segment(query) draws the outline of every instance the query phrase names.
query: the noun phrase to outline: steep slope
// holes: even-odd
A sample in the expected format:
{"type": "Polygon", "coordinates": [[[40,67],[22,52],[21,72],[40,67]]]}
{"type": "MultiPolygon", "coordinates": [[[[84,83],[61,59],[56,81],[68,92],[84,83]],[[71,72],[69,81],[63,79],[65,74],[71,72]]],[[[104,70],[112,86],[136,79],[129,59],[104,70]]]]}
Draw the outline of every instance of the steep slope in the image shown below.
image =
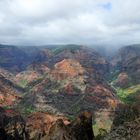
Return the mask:
{"type": "Polygon", "coordinates": [[[130,45],[132,46],[127,46],[120,49],[118,53],[116,54],[112,60],[112,68],[111,79],[110,81],[112,82],[111,84],[116,88],[118,96],[119,96],[122,101],[128,104],[132,103],[137,101],[137,97],[139,96],[140,86],[139,88],[140,80],[140,45],[130,45]]]}
{"type": "Polygon", "coordinates": [[[122,140],[139,140],[140,138],[140,96],[138,100],[138,101],[134,103],[132,104],[134,105],[128,105],[122,108],[120,108],[120,111],[114,120],[111,131],[105,136],[104,140],[113,140],[111,139],[119,140],[117,139],[122,140]]]}
{"type": "Polygon", "coordinates": [[[0,67],[4,67],[3,68],[10,71],[14,73],[24,70],[25,70],[25,69],[32,61],[32,59],[21,49],[15,46],[5,45],[0,45],[0,67]]]}
{"type": "Polygon", "coordinates": [[[103,140],[113,140],[111,139],[118,140],[139,140],[140,138],[140,127],[139,129],[140,123],[140,119],[137,119],[130,122],[127,122],[124,124],[117,127],[114,127],[112,130],[103,140]]]}
{"type": "Polygon", "coordinates": [[[111,61],[114,71],[118,70],[118,73],[125,72],[127,73],[131,81],[129,81],[135,84],[140,83],[140,45],[131,45],[133,46],[128,46],[121,49],[119,51],[116,56],[114,56],[113,60],[112,58],[112,63],[111,61]]]}
{"type": "Polygon", "coordinates": [[[104,75],[109,72],[109,63],[94,50],[94,49],[79,45],[63,45],[61,46],[57,46],[50,49],[46,48],[42,49],[42,50],[37,56],[38,59],[37,59],[38,63],[42,62],[47,63],[49,67],[51,67],[58,62],[59,62],[64,59],[71,59],[76,60],[81,63],[84,67],[91,68],[95,67],[94,68],[101,74],[104,75]]]}
{"type": "Polygon", "coordinates": [[[109,129],[111,125],[112,119],[114,115],[116,107],[120,104],[120,102],[115,94],[115,91],[111,88],[97,71],[93,68],[89,68],[85,67],[78,61],[74,59],[64,59],[58,62],[53,66],[51,66],[50,70],[45,73],[42,77],[34,81],[27,85],[28,91],[21,102],[21,109],[25,110],[30,110],[30,112],[34,112],[35,110],[48,112],[52,114],[59,115],[65,115],[71,118],[71,117],[75,116],[81,112],[87,110],[91,111],[96,117],[95,123],[98,128],[102,128],[103,127],[109,129]]]}
{"type": "Polygon", "coordinates": [[[62,116],[56,116],[41,112],[36,112],[27,116],[23,116],[18,112],[13,111],[15,110],[8,109],[6,110],[2,108],[0,108],[0,136],[1,140],[50,140],[92,140],[94,139],[94,135],[92,129],[92,117],[91,113],[85,112],[79,115],[73,122],[69,122],[67,119],[62,116]]]}
{"type": "MultiPolygon", "coordinates": [[[[121,112],[122,102],[127,103],[132,103],[139,100],[140,86],[139,84],[140,60],[139,46],[129,46],[122,49],[119,52],[112,60],[112,67],[113,81],[111,87],[104,77],[108,75],[110,70],[109,64],[107,61],[91,48],[87,48],[80,45],[69,45],[55,46],[51,47],[44,46],[39,49],[30,49],[29,51],[12,46],[0,46],[0,60],[10,59],[12,61],[0,61],[0,66],[6,68],[17,75],[14,75],[3,69],[0,69],[0,106],[6,107],[9,106],[16,107],[16,110],[20,110],[25,115],[30,114],[27,118],[27,129],[31,131],[24,134],[25,135],[29,132],[30,138],[41,139],[38,137],[48,138],[57,137],[56,134],[60,137],[73,137],[70,139],[84,139],[84,135],[88,139],[85,133],[82,137],[82,132],[87,132],[79,120],[84,119],[81,115],[77,120],[77,122],[70,125],[65,125],[64,118],[59,117],[63,120],[56,121],[60,118],[55,115],[66,116],[71,119],[78,114],[86,110],[90,111],[94,116],[93,127],[94,131],[98,129],[103,128],[108,130],[112,126],[111,133],[106,137],[109,138],[114,133],[118,132],[123,126],[124,133],[126,128],[129,128],[135,130],[139,124],[134,126],[130,126],[131,124],[135,124],[135,121],[129,119],[130,125],[124,124],[119,124],[120,126],[113,126],[113,121],[115,121],[116,113],[121,112]],[[24,88],[25,91],[21,98],[20,94],[24,88]],[[117,96],[114,86],[118,92],[118,96],[117,96]],[[47,132],[49,127],[50,133],[47,132]],[[118,97],[119,95],[121,102],[118,97]],[[71,136],[71,131],[73,131],[71,136]]],[[[17,118],[19,124],[17,127],[19,133],[22,128],[26,132],[24,119],[20,115],[17,118]]],[[[11,127],[9,127],[8,135],[15,134],[11,127]]],[[[11,118],[7,119],[13,120],[17,117],[11,118]]],[[[135,118],[139,123],[139,119],[135,118]]],[[[1,134],[1,128],[0,130],[0,136],[1,134]]],[[[90,129],[91,131],[91,124],[90,129]]]]}
{"type": "Polygon", "coordinates": [[[15,104],[21,99],[20,95],[19,93],[23,90],[15,85],[13,75],[2,69],[0,69],[0,106],[5,106],[5,107],[14,105],[15,104]]]}
{"type": "Polygon", "coordinates": [[[95,123],[98,128],[102,127],[109,128],[111,124],[114,112],[115,114],[115,109],[120,103],[116,95],[114,90],[110,87],[104,79],[104,77],[109,71],[109,66],[108,62],[91,48],[86,47],[78,45],[63,45],[61,46],[55,46],[48,48],[41,48],[35,58],[33,63],[26,68],[26,71],[23,71],[17,74],[15,79],[17,84],[22,87],[26,89],[26,92],[20,104],[20,109],[26,112],[43,111],[53,114],[65,115],[71,118],[81,112],[86,110],[90,110],[94,114],[96,119],[95,123]]]}

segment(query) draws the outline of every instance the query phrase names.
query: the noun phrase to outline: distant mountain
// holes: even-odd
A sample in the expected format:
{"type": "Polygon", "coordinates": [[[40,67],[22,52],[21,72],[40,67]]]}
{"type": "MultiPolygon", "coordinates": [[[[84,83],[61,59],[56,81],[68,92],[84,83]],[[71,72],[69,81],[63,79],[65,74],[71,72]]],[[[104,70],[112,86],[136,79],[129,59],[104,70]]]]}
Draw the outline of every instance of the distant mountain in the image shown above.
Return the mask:
{"type": "Polygon", "coordinates": [[[140,83],[140,45],[130,45],[132,46],[127,46],[120,49],[118,52],[113,58],[111,62],[112,66],[115,72],[116,71],[118,70],[121,74],[121,72],[126,72],[130,78],[133,83],[140,83]]]}
{"type": "Polygon", "coordinates": [[[7,45],[0,45],[0,66],[12,72],[20,72],[24,70],[32,63],[32,64],[35,63],[35,64],[45,62],[49,65],[47,66],[52,66],[56,63],[64,59],[64,58],[69,59],[75,59],[79,61],[87,67],[94,67],[99,72],[104,75],[104,74],[109,72],[109,63],[94,50],[90,48],[85,47],[80,45],[57,45],[49,46],[51,45],[46,46],[34,47],[35,46],[23,47],[19,47],[7,45]],[[88,63],[87,65],[87,60],[85,64],[85,61],[88,59],[88,63]]]}
{"type": "Polygon", "coordinates": [[[15,46],[4,45],[0,45],[0,67],[4,67],[3,68],[10,71],[14,73],[24,70],[27,66],[27,65],[31,63],[31,58],[21,49],[15,46]]]}
{"type": "Polygon", "coordinates": [[[79,45],[64,45],[60,46],[57,46],[50,49],[46,48],[42,49],[38,54],[35,61],[37,63],[48,63],[46,64],[50,67],[54,65],[54,64],[63,60],[64,59],[71,59],[79,61],[84,67],[89,68],[95,68],[100,74],[104,75],[109,72],[109,63],[101,56],[97,53],[94,49],[79,45]]]}

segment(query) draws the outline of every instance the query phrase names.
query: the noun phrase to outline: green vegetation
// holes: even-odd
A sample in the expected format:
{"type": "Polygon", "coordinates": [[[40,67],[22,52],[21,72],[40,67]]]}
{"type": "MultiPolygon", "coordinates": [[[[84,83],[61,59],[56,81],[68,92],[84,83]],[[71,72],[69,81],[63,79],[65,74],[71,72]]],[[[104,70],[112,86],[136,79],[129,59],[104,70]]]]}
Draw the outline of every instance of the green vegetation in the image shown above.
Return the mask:
{"type": "Polygon", "coordinates": [[[116,80],[118,76],[118,74],[121,72],[118,70],[114,71],[116,72],[112,72],[110,73],[106,76],[109,83],[116,80]]]}
{"type": "Polygon", "coordinates": [[[20,87],[28,89],[30,89],[30,86],[32,87],[39,83],[43,80],[46,75],[45,73],[43,76],[37,77],[39,78],[35,80],[30,83],[30,85],[29,84],[28,80],[24,79],[26,78],[21,79],[17,85],[20,87]]]}
{"type": "Polygon", "coordinates": [[[94,134],[96,137],[99,133],[99,127],[95,122],[92,127],[93,127],[94,134]]]}
{"type": "Polygon", "coordinates": [[[33,112],[33,108],[34,107],[30,106],[25,109],[25,113],[28,113],[26,114],[31,113],[33,112]]]}
{"type": "Polygon", "coordinates": [[[85,97],[87,95],[83,95],[78,99],[80,100],[76,101],[73,105],[72,104],[68,110],[70,110],[75,114],[79,113],[80,109],[79,104],[85,97]]]}
{"type": "Polygon", "coordinates": [[[28,104],[24,105],[26,104],[18,104],[15,109],[18,111],[19,111],[25,114],[29,114],[34,112],[35,111],[33,106],[31,105],[26,105],[28,104]]]}
{"type": "Polygon", "coordinates": [[[13,109],[11,106],[7,105],[3,106],[4,109],[13,109]]]}
{"type": "Polygon", "coordinates": [[[71,122],[73,122],[75,120],[75,116],[71,115],[66,115],[66,118],[71,122]]]}
{"type": "Polygon", "coordinates": [[[44,86],[45,88],[44,87],[44,92],[49,93],[49,92],[54,93],[58,93],[60,88],[60,83],[57,81],[53,81],[52,79],[48,79],[48,83],[44,86]]]}
{"type": "Polygon", "coordinates": [[[52,49],[52,51],[55,55],[61,52],[65,49],[69,49],[73,54],[76,50],[80,49],[81,46],[79,45],[64,45],[60,46],[56,48],[52,49]]]}
{"type": "MultiPolygon", "coordinates": [[[[102,131],[107,132],[105,133],[109,132],[113,122],[112,123],[112,119],[108,117],[105,117],[103,113],[101,116],[96,116],[95,120],[94,118],[93,121],[94,119],[93,126],[92,125],[94,133],[95,136],[99,136],[99,138],[102,134],[102,131]]],[[[99,140],[98,138],[97,140],[99,140]]]]}
{"type": "Polygon", "coordinates": [[[104,129],[100,128],[99,130],[99,134],[95,137],[95,140],[103,140],[103,138],[107,135],[107,131],[104,129]]]}
{"type": "Polygon", "coordinates": [[[30,83],[31,88],[32,87],[42,82],[46,76],[46,72],[45,74],[39,77],[35,80],[30,83]]]}
{"type": "Polygon", "coordinates": [[[137,95],[140,93],[140,85],[134,85],[136,86],[132,86],[130,87],[125,89],[119,88],[117,88],[117,94],[121,100],[122,101],[127,104],[130,104],[135,102],[136,100],[137,95]]]}
{"type": "Polygon", "coordinates": [[[27,80],[23,79],[19,81],[18,86],[21,86],[19,87],[25,88],[27,86],[28,82],[27,80]]]}

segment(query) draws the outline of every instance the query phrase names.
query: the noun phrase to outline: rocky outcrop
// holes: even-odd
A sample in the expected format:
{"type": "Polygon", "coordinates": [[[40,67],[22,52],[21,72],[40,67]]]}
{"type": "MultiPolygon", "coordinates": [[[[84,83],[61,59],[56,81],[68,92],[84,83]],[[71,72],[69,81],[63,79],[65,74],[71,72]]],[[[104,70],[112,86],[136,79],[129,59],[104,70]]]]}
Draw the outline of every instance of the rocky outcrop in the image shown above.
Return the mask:
{"type": "Polygon", "coordinates": [[[58,81],[59,79],[62,80],[66,78],[69,77],[73,78],[79,75],[83,75],[85,71],[83,67],[81,66],[79,62],[71,59],[65,59],[59,62],[54,65],[54,71],[53,69],[52,74],[58,81]]]}
{"type": "Polygon", "coordinates": [[[13,83],[12,79],[6,79],[10,76],[6,75],[6,77],[4,73],[0,73],[0,106],[9,106],[9,105],[11,106],[18,102],[21,98],[19,94],[18,93],[22,91],[22,89],[16,86],[15,83],[13,83]]]}
{"type": "Polygon", "coordinates": [[[111,131],[105,136],[104,140],[113,140],[111,139],[118,140],[139,140],[140,138],[140,104],[140,100],[138,101],[132,105],[127,105],[119,106],[115,119],[114,119],[111,131]]]}
{"type": "Polygon", "coordinates": [[[75,121],[70,124],[71,130],[74,134],[76,138],[76,140],[93,140],[94,138],[94,134],[92,128],[92,113],[86,111],[82,113],[81,113],[75,121]]]}
{"type": "Polygon", "coordinates": [[[62,117],[53,116],[46,113],[37,112],[31,115],[24,118],[20,115],[12,110],[4,110],[0,107],[0,136],[1,140],[93,140],[94,137],[92,129],[92,116],[90,113],[86,112],[80,115],[75,121],[71,123],[62,117]]]}
{"type": "Polygon", "coordinates": [[[38,138],[38,139],[48,135],[50,132],[50,130],[55,123],[56,125],[57,120],[63,120],[61,121],[65,124],[63,125],[66,125],[70,123],[67,119],[62,116],[49,115],[48,113],[40,112],[36,112],[31,114],[27,117],[26,125],[29,133],[29,138],[32,139],[38,138]]]}
{"type": "Polygon", "coordinates": [[[91,113],[87,112],[83,112],[83,113],[79,115],[77,119],[71,123],[67,125],[64,125],[63,121],[59,119],[52,127],[50,130],[48,137],[46,137],[46,140],[59,140],[57,139],[62,140],[93,140],[94,138],[94,136],[92,128],[92,117],[91,113]]]}
{"type": "Polygon", "coordinates": [[[127,73],[123,72],[119,74],[118,77],[115,82],[115,86],[123,88],[127,88],[129,85],[129,77],[127,73]]]}
{"type": "Polygon", "coordinates": [[[14,112],[16,111],[10,110],[5,110],[1,108],[0,109],[0,136],[1,140],[28,140],[27,137],[28,139],[28,135],[25,129],[26,126],[25,121],[21,115],[19,115],[19,113],[14,112]]]}
{"type": "Polygon", "coordinates": [[[118,140],[139,140],[140,138],[140,119],[137,119],[131,122],[126,123],[118,127],[112,129],[112,130],[109,135],[105,137],[104,140],[113,140],[111,139],[118,140]]]}

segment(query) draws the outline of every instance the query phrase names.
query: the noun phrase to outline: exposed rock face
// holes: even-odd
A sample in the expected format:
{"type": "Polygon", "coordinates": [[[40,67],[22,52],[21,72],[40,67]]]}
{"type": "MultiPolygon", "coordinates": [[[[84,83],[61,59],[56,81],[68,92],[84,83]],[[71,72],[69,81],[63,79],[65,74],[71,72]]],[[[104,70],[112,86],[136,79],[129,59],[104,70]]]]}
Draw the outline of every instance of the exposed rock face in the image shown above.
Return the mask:
{"type": "Polygon", "coordinates": [[[35,49],[36,57],[31,65],[26,64],[26,70],[18,73],[14,79],[18,85],[26,90],[26,94],[21,103],[24,109],[29,106],[38,111],[46,111],[53,114],[64,114],[74,116],[85,110],[89,110],[93,113],[101,109],[113,110],[120,102],[116,97],[115,92],[105,81],[103,77],[105,74],[109,72],[109,65],[107,61],[92,49],[77,45],[63,46],[61,50],[60,48],[42,49],[38,50],[38,54],[35,49]]]}
{"type": "Polygon", "coordinates": [[[136,119],[138,120],[135,120],[131,122],[125,123],[125,124],[120,126],[113,129],[109,135],[104,138],[104,140],[113,140],[111,139],[118,140],[139,140],[140,138],[140,119],[136,119]]]}
{"type": "Polygon", "coordinates": [[[1,140],[93,140],[94,137],[92,129],[92,116],[88,112],[81,114],[72,124],[67,121],[62,117],[57,117],[53,116],[43,113],[38,112],[38,113],[33,114],[28,117],[23,119],[23,117],[11,110],[3,110],[1,107],[0,112],[0,136],[1,140]]]}
{"type": "Polygon", "coordinates": [[[90,112],[84,111],[86,112],[81,113],[76,120],[75,122],[74,120],[74,122],[70,124],[70,126],[72,130],[72,133],[73,131],[76,138],[76,140],[93,140],[94,138],[94,136],[92,128],[92,114],[90,112]]]}
{"type": "Polygon", "coordinates": [[[114,66],[118,66],[119,67],[120,65],[121,70],[125,69],[125,65],[126,66],[130,63],[127,63],[131,61],[129,60],[134,60],[134,58],[136,58],[140,56],[140,46],[138,45],[134,45],[130,46],[127,46],[120,49],[119,51],[112,60],[112,65],[114,66]]]}
{"type": "Polygon", "coordinates": [[[104,75],[109,72],[109,63],[102,57],[93,49],[86,47],[78,45],[64,45],[58,47],[53,47],[55,48],[50,50],[52,51],[49,51],[49,49],[42,49],[40,53],[39,52],[37,58],[41,58],[36,60],[37,63],[47,63],[47,65],[51,67],[56,64],[56,63],[61,61],[65,59],[69,59],[76,60],[81,63],[84,67],[88,68],[92,68],[94,67],[100,74],[104,75]]]}
{"type": "Polygon", "coordinates": [[[71,77],[72,78],[77,76],[81,74],[81,75],[85,72],[84,68],[80,65],[80,63],[74,60],[70,59],[66,59],[62,60],[62,61],[55,64],[54,69],[52,72],[52,74],[55,78],[59,80],[59,79],[62,80],[68,77],[71,77]]]}
{"type": "Polygon", "coordinates": [[[121,49],[119,51],[112,60],[112,65],[114,69],[115,70],[119,70],[121,72],[127,72],[127,73],[131,78],[132,82],[138,84],[136,83],[140,83],[140,46],[138,45],[131,45],[133,46],[128,46],[121,49]]]}
{"type": "MultiPolygon", "coordinates": [[[[18,83],[22,88],[26,89],[26,93],[20,105],[24,105],[23,108],[32,107],[36,111],[44,111],[48,113],[39,112],[35,112],[26,117],[21,116],[19,113],[16,113],[12,110],[0,110],[0,140],[59,140],[92,140],[94,137],[92,129],[92,115],[86,111],[78,117],[75,121],[71,123],[61,116],[66,115],[73,117],[87,109],[93,114],[95,114],[96,120],[95,120],[101,127],[99,128],[105,128],[105,125],[109,125],[113,122],[108,121],[109,119],[112,121],[117,107],[120,103],[119,99],[116,97],[115,92],[112,87],[110,87],[103,77],[109,72],[109,65],[107,61],[92,49],[77,45],[71,45],[60,48],[45,48],[38,50],[29,50],[33,53],[33,57],[29,57],[30,53],[17,48],[13,46],[0,46],[0,66],[17,74],[15,76],[0,68],[0,106],[14,106],[21,98],[18,94],[21,89],[16,84],[18,83]],[[46,114],[51,113],[52,115],[46,114]]],[[[140,78],[140,57],[139,48],[126,47],[120,51],[118,55],[113,59],[112,64],[114,68],[119,70],[119,75],[116,83],[117,86],[125,88],[129,85],[129,78],[138,83],[140,78]]],[[[107,138],[120,138],[132,139],[135,137],[139,139],[139,119],[133,119],[136,121],[130,121],[131,126],[127,123],[122,124],[117,127],[115,126],[111,131],[107,138]],[[132,134],[126,130],[127,128],[132,130],[132,134]],[[124,132],[120,134],[120,129],[124,132]],[[125,138],[123,134],[127,135],[125,138]]],[[[139,96],[139,91],[136,92],[139,96]]]]}
{"type": "Polygon", "coordinates": [[[116,86],[123,88],[127,88],[129,85],[129,78],[127,74],[127,73],[124,72],[119,74],[117,79],[115,83],[116,86]]]}
{"type": "Polygon", "coordinates": [[[32,64],[28,66],[27,70],[32,71],[34,71],[40,74],[44,74],[49,72],[50,70],[47,65],[47,63],[45,64],[46,63],[41,64],[43,63],[34,63],[36,62],[32,63],[32,64]]]}
{"type": "Polygon", "coordinates": [[[51,51],[49,49],[45,48],[44,48],[40,50],[39,50],[37,54],[36,55],[34,62],[42,63],[43,62],[46,60],[49,61],[49,60],[52,55],[51,51]]]}
{"type": "Polygon", "coordinates": [[[73,133],[71,131],[69,127],[65,125],[61,119],[60,119],[58,120],[57,120],[55,124],[51,127],[49,134],[49,135],[42,139],[43,140],[59,140],[57,139],[62,140],[77,140],[73,133]]]}
{"type": "Polygon", "coordinates": [[[66,126],[66,124],[65,126],[62,120],[59,120],[54,124],[50,130],[50,132],[46,140],[59,140],[57,139],[62,140],[93,140],[94,138],[94,136],[92,128],[92,117],[91,113],[87,112],[82,112],[84,113],[80,114],[78,118],[73,122],[66,126]]]}
{"type": "Polygon", "coordinates": [[[14,83],[15,82],[14,79],[14,75],[8,71],[0,67],[0,75],[4,77],[6,78],[4,79],[7,79],[13,82],[14,83]]]}
{"type": "Polygon", "coordinates": [[[34,113],[28,116],[26,124],[27,124],[27,128],[29,131],[28,130],[29,134],[29,138],[32,139],[38,138],[38,139],[43,137],[47,135],[47,137],[50,132],[51,127],[57,122],[57,120],[61,119],[65,126],[66,125],[70,123],[71,122],[67,121],[67,119],[61,116],[58,116],[50,115],[46,113],[41,112],[37,112],[35,113],[34,113]]]}
{"type": "MultiPolygon", "coordinates": [[[[21,103],[27,106],[32,106],[32,108],[38,111],[42,110],[51,113],[51,114],[75,116],[81,112],[85,110],[88,110],[95,114],[98,112],[98,116],[101,118],[103,117],[105,119],[101,119],[101,124],[103,124],[99,126],[104,127],[105,123],[108,119],[112,120],[114,113],[115,112],[113,112],[120,102],[117,97],[116,98],[115,92],[105,81],[99,73],[93,68],[92,69],[84,67],[79,61],[71,59],[65,59],[57,63],[52,67],[48,73],[46,73],[42,80],[33,84],[31,83],[30,89],[31,89],[29,93],[25,95],[25,96],[21,103]],[[101,113],[100,109],[104,110],[106,110],[102,112],[107,112],[105,118],[103,113],[101,113]]],[[[110,125],[106,125],[106,126],[109,131],[111,124],[111,123],[108,124],[110,125]]],[[[100,119],[97,119],[98,124],[100,119]]]]}
{"type": "Polygon", "coordinates": [[[37,73],[38,72],[31,70],[33,71],[28,70],[28,71],[21,72],[16,75],[14,79],[15,79],[15,84],[16,82],[18,86],[19,84],[19,86],[24,88],[29,84],[35,81],[41,77],[41,74],[37,73]]]}
{"type": "Polygon", "coordinates": [[[55,64],[54,69],[50,70],[50,72],[38,83],[33,86],[31,92],[25,96],[25,98],[22,102],[28,105],[32,105],[35,109],[40,110],[48,111],[51,113],[62,113],[66,114],[75,115],[80,112],[87,109],[93,112],[97,110],[102,108],[109,109],[114,109],[119,103],[118,99],[116,98],[115,93],[109,86],[94,69],[88,69],[82,66],[78,61],[70,59],[65,59],[55,64]]]}
{"type": "Polygon", "coordinates": [[[120,140],[139,140],[140,138],[140,102],[140,98],[139,101],[138,101],[135,103],[131,105],[123,105],[119,106],[115,119],[114,119],[111,131],[102,139],[107,140],[113,140],[111,139],[120,140]]]}
{"type": "Polygon", "coordinates": [[[19,94],[17,93],[23,89],[21,89],[17,87],[16,86],[13,82],[12,80],[13,80],[11,75],[9,74],[8,76],[6,71],[6,73],[2,71],[1,73],[0,71],[0,106],[5,106],[12,105],[10,106],[14,105],[14,103],[19,101],[21,99],[19,94]],[[6,79],[9,78],[11,79],[6,79]]]}
{"type": "MultiPolygon", "coordinates": [[[[81,46],[63,46],[62,48],[56,47],[50,49],[46,48],[41,50],[37,55],[36,59],[33,64],[28,67],[27,71],[34,71],[44,76],[43,78],[35,81],[28,84],[30,91],[25,96],[21,103],[28,106],[32,106],[35,110],[42,111],[40,110],[46,111],[53,114],[63,114],[67,115],[74,116],[85,110],[90,110],[93,114],[100,109],[104,109],[110,111],[114,110],[116,106],[120,103],[115,94],[115,92],[105,81],[103,77],[109,72],[109,63],[102,57],[92,49],[81,46]]],[[[25,77],[29,77],[31,76],[26,76],[26,72],[21,76],[21,80],[25,77]]],[[[113,116],[108,113],[108,117],[113,116]]]]}
{"type": "Polygon", "coordinates": [[[21,140],[28,140],[27,137],[28,139],[28,135],[25,129],[25,120],[17,113],[12,110],[3,110],[1,107],[0,109],[0,136],[1,140],[18,140],[16,139],[21,140]]]}

